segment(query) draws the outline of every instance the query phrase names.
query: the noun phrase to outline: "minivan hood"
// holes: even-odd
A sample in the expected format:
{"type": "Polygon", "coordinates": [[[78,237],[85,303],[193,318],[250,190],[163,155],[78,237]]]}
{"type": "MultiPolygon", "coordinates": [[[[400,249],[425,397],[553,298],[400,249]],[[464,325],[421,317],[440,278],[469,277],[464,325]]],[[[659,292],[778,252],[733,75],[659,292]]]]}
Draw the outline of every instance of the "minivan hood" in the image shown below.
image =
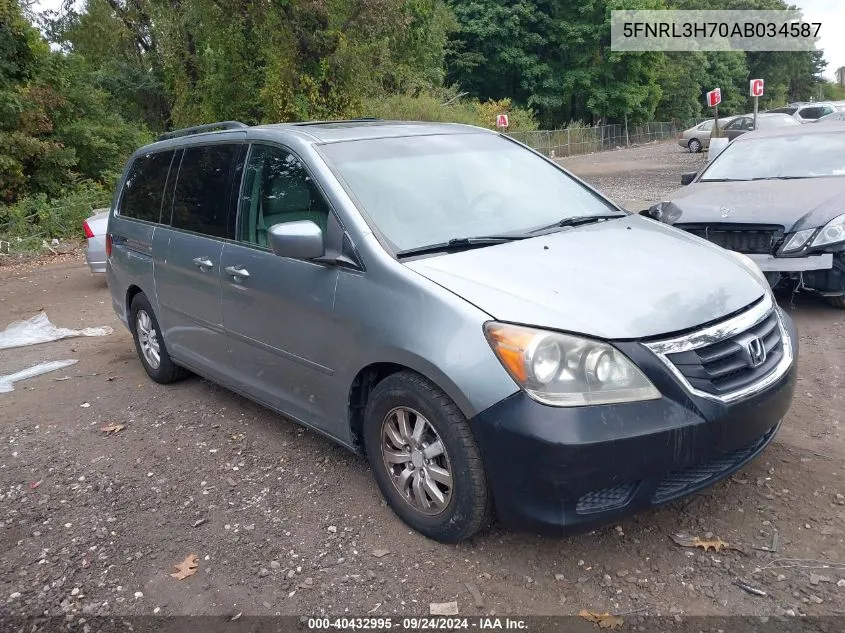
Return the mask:
{"type": "Polygon", "coordinates": [[[786,232],[821,226],[833,218],[845,212],[845,206],[842,193],[845,180],[841,177],[821,177],[804,179],[721,182],[699,182],[688,185],[670,195],[662,205],[664,210],[676,216],[675,224],[700,223],[740,223],[773,224],[782,226],[786,232]]]}
{"type": "Polygon", "coordinates": [[[530,239],[405,262],[408,267],[477,306],[497,320],[584,334],[605,339],[636,339],[667,334],[691,328],[723,317],[756,302],[766,291],[759,280],[726,251],[692,235],[636,214],[625,218],[568,229],[530,239]]]}

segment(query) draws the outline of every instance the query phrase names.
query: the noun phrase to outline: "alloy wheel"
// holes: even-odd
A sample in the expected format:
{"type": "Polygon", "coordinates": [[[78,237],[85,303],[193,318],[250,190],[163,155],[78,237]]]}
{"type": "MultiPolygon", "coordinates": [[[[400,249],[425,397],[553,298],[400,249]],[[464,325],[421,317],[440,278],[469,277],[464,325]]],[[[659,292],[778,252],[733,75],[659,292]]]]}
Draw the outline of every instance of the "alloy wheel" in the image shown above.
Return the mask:
{"type": "Polygon", "coordinates": [[[397,407],[388,412],[382,423],[381,434],[381,449],[383,461],[393,485],[407,503],[416,510],[427,515],[438,515],[447,508],[451,499],[453,484],[451,466],[445,446],[437,432],[425,416],[411,408],[397,407]]]}
{"type": "Polygon", "coordinates": [[[139,309],[136,315],[136,333],[141,351],[145,361],[154,370],[159,368],[161,360],[159,341],[158,334],[148,313],[144,309],[139,309]]]}

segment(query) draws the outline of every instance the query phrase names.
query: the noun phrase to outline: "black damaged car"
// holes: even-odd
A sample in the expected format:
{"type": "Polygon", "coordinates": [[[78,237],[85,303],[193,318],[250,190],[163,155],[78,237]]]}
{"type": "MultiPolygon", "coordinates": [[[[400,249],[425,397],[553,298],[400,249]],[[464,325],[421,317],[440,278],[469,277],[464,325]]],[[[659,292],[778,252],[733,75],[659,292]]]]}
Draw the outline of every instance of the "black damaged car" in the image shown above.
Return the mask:
{"type": "Polygon", "coordinates": [[[773,287],[791,285],[793,290],[811,290],[825,297],[834,306],[845,310],[845,122],[835,122],[751,132],[735,139],[708,165],[699,172],[682,176],[681,183],[686,186],[643,213],[731,250],[745,254],[757,263],[773,287]]]}

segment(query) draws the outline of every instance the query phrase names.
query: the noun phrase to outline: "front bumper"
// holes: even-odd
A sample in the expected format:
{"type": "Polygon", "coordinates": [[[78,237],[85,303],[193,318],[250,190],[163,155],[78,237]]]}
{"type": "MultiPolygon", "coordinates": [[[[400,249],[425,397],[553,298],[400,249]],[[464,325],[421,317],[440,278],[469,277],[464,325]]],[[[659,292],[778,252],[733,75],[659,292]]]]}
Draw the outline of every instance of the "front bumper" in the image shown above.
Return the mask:
{"type": "MultiPolygon", "coordinates": [[[[729,476],[758,455],[773,438],[792,401],[796,377],[796,362],[775,384],[744,399],[728,404],[690,394],[656,356],[637,343],[617,345],[644,371],[664,396],[658,400],[634,403],[571,408],[556,408],[542,405],[520,392],[477,415],[472,423],[490,479],[499,520],[510,527],[558,534],[582,530],[689,495],[729,476]]],[[[782,315],[792,342],[794,357],[798,358],[797,334],[790,318],[782,315]]]]}
{"type": "Polygon", "coordinates": [[[777,257],[766,254],[746,254],[746,256],[753,260],[763,272],[800,272],[814,270],[827,270],[833,268],[833,255],[830,253],[823,254],[806,256],[807,257],[777,257]]]}

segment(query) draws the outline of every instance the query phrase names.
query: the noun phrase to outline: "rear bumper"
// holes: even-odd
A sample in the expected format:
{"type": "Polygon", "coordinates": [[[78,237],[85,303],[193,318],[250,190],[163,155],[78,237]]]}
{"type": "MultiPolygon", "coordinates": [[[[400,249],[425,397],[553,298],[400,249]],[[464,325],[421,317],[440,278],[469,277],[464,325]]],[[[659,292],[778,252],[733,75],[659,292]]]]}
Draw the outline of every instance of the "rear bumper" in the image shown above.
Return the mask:
{"type": "MultiPolygon", "coordinates": [[[[474,417],[472,424],[487,468],[500,521],[511,527],[558,534],[586,529],[694,493],[732,474],[759,454],[772,441],[792,401],[797,371],[795,364],[776,383],[746,399],[726,404],[692,396],[641,347],[636,353],[633,346],[625,350],[664,394],[660,400],[636,403],[572,408],[553,408],[535,402],[521,391],[474,417]]],[[[790,319],[785,318],[797,356],[797,337],[790,319]]]]}
{"type": "Polygon", "coordinates": [[[86,261],[92,273],[106,273],[106,257],[104,239],[101,235],[93,238],[88,238],[85,250],[86,261]]]}

